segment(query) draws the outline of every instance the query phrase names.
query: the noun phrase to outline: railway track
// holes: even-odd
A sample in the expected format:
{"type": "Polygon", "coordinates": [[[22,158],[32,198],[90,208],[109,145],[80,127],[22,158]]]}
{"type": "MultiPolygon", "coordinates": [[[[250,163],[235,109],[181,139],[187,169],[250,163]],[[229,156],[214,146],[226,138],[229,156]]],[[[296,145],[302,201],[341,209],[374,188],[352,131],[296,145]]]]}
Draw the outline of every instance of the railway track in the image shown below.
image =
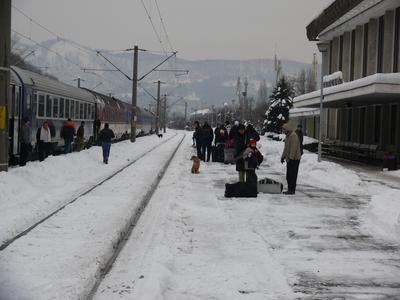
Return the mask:
{"type": "Polygon", "coordinates": [[[140,206],[137,212],[132,218],[129,223],[129,225],[124,231],[121,236],[120,242],[119,242],[112,255],[100,271],[96,279],[96,281],[86,299],[92,300],[104,278],[108,274],[112,268],[114,263],[118,257],[125,245],[131,235],[132,232],[144,211],[148,203],[149,203],[159,184],[163,178],[171,162],[174,158],[177,152],[180,147],[186,136],[186,132],[180,141],[169,158],[163,166],[161,170],[156,178],[151,185],[150,189],[142,199],[140,206]]]}
{"type": "Polygon", "coordinates": [[[82,192],[77,195],[74,195],[71,199],[61,206],[43,218],[33,224],[13,237],[3,242],[0,246],[0,251],[4,250],[11,245],[16,241],[22,237],[26,235],[38,226],[46,221],[64,209],[68,206],[72,204],[82,197],[85,196],[114,177],[140,160],[155,150],[162,145],[166,143],[175,137],[176,137],[177,133],[154,147],[150,150],[142,154],[136,158],[104,178],[95,184],[89,187],[82,192]]]}

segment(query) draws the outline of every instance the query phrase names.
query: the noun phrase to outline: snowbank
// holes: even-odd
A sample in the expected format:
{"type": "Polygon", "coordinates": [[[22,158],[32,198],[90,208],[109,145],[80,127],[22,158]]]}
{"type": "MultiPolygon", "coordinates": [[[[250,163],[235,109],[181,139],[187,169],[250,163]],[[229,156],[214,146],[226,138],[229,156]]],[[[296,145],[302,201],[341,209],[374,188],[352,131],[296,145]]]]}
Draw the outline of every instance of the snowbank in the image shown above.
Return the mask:
{"type": "Polygon", "coordinates": [[[398,243],[400,242],[400,207],[399,190],[387,189],[386,191],[372,196],[365,222],[364,226],[367,230],[373,234],[377,234],[384,238],[392,241],[398,243]]]}

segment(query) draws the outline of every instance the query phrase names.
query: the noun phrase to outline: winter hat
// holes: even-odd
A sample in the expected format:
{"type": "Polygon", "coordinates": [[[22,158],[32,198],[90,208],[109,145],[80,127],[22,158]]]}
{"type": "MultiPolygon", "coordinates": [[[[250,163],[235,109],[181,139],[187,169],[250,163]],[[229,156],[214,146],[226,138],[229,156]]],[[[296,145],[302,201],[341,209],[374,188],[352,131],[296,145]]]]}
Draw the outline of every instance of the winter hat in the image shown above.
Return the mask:
{"type": "Polygon", "coordinates": [[[234,124],[235,126],[239,126],[239,121],[235,121],[234,124]]]}
{"type": "Polygon", "coordinates": [[[289,123],[285,123],[282,127],[284,130],[289,131],[293,131],[294,129],[292,125],[292,124],[289,123]]]}
{"type": "Polygon", "coordinates": [[[257,145],[257,141],[254,139],[250,139],[249,141],[249,145],[251,146],[255,146],[254,147],[257,145]]]}

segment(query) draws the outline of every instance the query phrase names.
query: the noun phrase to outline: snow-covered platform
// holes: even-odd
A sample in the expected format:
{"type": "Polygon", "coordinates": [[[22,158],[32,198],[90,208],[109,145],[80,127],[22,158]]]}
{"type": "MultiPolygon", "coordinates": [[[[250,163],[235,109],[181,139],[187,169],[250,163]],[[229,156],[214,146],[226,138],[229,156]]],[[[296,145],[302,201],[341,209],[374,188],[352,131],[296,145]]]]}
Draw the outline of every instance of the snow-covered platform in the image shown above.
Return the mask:
{"type": "MultiPolygon", "coordinates": [[[[363,175],[334,163],[324,162],[318,164],[315,154],[305,153],[300,166],[298,191],[295,196],[260,194],[257,199],[227,199],[223,197],[225,183],[237,181],[237,173],[234,166],[215,163],[202,163],[199,175],[190,174],[191,163],[189,159],[195,150],[191,146],[191,134],[187,134],[143,214],[109,272],[92,295],[94,299],[329,299],[396,299],[400,294],[400,204],[398,200],[399,191],[396,187],[369,180],[363,175]]],[[[98,270],[111,251],[123,221],[130,216],[128,207],[134,207],[136,202],[132,195],[143,195],[148,189],[148,183],[157,175],[157,166],[162,165],[181,139],[177,136],[147,158],[99,188],[95,194],[72,205],[49,223],[45,223],[0,253],[0,291],[6,291],[8,299],[73,299],[86,297],[97,280],[98,270]]],[[[284,182],[285,166],[280,164],[280,153],[284,144],[262,138],[264,161],[258,173],[259,177],[268,177],[284,182]]],[[[121,153],[128,153],[123,147],[133,147],[127,144],[121,146],[121,153]]],[[[49,172],[55,166],[48,164],[49,172]]],[[[17,216],[19,207],[13,211],[17,216]]],[[[60,159],[74,159],[69,156],[60,159]]]]}

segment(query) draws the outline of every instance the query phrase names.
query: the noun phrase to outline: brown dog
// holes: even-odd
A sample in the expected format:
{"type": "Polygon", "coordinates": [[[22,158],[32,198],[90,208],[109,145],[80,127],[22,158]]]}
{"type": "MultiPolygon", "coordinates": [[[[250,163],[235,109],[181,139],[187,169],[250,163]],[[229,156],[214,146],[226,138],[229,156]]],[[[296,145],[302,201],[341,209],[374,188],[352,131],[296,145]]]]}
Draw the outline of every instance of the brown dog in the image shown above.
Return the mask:
{"type": "Polygon", "coordinates": [[[191,169],[191,171],[193,174],[197,174],[199,173],[200,163],[200,159],[196,156],[193,155],[191,158],[192,162],[193,160],[193,165],[191,169]]]}

